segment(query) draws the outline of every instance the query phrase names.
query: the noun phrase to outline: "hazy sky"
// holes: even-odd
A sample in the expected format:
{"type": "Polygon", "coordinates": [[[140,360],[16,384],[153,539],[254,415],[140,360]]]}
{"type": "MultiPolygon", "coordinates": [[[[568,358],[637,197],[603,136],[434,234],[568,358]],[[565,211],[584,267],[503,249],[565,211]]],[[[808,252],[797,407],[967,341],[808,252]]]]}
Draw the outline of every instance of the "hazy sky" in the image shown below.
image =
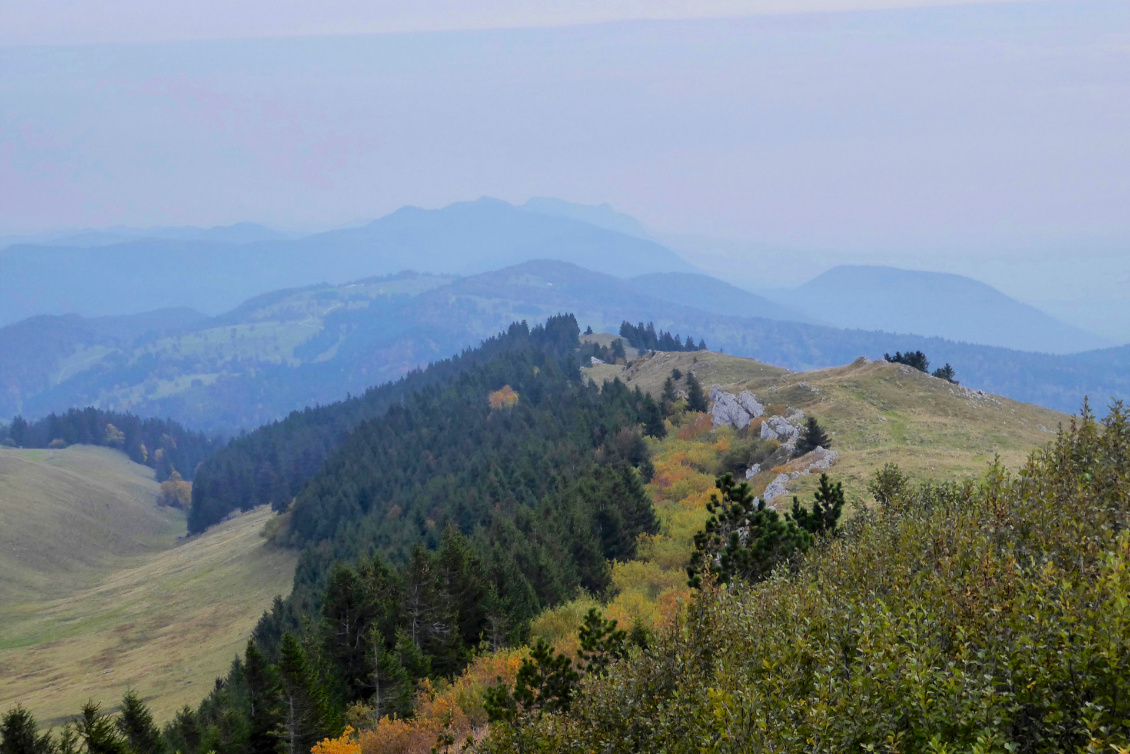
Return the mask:
{"type": "Polygon", "coordinates": [[[431,207],[488,194],[517,202],[536,195],[612,204],[656,229],[803,248],[886,251],[1049,247],[1064,243],[1126,249],[1130,240],[1130,3],[1122,1],[966,4],[916,9],[916,2],[666,2],[327,2],[105,2],[48,0],[5,4],[0,11],[0,235],[64,227],[230,223],[247,219],[285,227],[313,227],[368,220],[408,203],[431,207]],[[881,10],[781,14],[782,8],[844,8],[849,6],[881,10]]]}

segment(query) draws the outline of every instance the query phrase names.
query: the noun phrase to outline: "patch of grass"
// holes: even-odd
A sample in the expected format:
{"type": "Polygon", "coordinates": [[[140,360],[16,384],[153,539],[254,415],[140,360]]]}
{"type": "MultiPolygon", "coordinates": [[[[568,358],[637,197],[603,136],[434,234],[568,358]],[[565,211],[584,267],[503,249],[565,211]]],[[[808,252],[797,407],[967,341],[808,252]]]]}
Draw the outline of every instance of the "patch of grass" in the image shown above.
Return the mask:
{"type": "Polygon", "coordinates": [[[198,702],[217,676],[223,675],[273,597],[290,591],[296,554],[268,546],[261,533],[271,514],[268,508],[250,512],[193,539],[179,539],[186,531],[182,512],[158,508],[152,472],[107,449],[75,446],[59,452],[0,450],[0,567],[7,572],[0,589],[0,711],[21,702],[47,723],[59,724],[78,712],[82,703],[91,697],[112,708],[130,686],[148,700],[159,720],[165,721],[181,705],[198,702]]]}

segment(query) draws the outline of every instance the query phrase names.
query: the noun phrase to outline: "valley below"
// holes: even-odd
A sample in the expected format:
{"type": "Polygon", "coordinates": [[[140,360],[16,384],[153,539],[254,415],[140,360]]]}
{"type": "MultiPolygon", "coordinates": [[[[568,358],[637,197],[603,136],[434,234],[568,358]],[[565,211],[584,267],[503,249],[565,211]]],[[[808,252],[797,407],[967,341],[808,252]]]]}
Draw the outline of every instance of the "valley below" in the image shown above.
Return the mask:
{"type": "Polygon", "coordinates": [[[0,450],[0,561],[6,574],[0,596],[0,709],[20,702],[47,724],[63,724],[90,698],[114,704],[129,687],[149,703],[158,719],[167,720],[180,706],[196,703],[242,648],[263,611],[269,608],[275,596],[289,594],[296,554],[266,546],[261,533],[271,514],[266,508],[240,515],[198,537],[187,538],[183,511],[158,507],[153,471],[109,449],[75,445],[64,450],[0,450]]]}

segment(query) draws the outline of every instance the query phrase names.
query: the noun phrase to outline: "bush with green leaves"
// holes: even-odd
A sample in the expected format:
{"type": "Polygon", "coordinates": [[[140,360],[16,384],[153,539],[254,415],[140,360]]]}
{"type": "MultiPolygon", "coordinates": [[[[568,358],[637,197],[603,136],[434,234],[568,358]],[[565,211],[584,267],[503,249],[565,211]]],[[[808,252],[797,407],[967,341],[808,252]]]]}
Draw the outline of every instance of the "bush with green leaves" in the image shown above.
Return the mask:
{"type": "Polygon", "coordinates": [[[1085,415],[1014,474],[994,464],[982,481],[912,484],[887,467],[875,484],[887,499],[855,513],[840,537],[830,538],[807,555],[794,572],[779,570],[760,584],[704,585],[698,597],[686,604],[672,629],[658,633],[649,649],[615,664],[606,677],[586,677],[568,713],[547,715],[520,730],[500,723],[482,750],[571,752],[787,752],[792,751],[1003,752],[1122,752],[1130,741],[1130,462],[1130,421],[1119,404],[1102,423],[1085,415]]]}

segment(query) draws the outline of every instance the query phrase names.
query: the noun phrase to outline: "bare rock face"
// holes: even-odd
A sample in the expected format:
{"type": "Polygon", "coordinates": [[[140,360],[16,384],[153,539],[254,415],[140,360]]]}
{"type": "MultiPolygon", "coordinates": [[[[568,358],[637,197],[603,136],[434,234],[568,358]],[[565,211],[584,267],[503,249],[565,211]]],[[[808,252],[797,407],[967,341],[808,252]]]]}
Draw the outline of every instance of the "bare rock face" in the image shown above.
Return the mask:
{"type": "Polygon", "coordinates": [[[787,493],[786,485],[789,480],[789,475],[782,473],[777,476],[766,488],[762,496],[767,505],[775,499],[784,495],[787,493]]]}
{"type": "Polygon", "coordinates": [[[752,419],[758,418],[764,415],[765,408],[750,391],[743,391],[738,395],[737,400],[740,405],[748,412],[752,419]]]}
{"type": "Polygon", "coordinates": [[[761,464],[755,464],[745,472],[745,477],[747,481],[751,480],[755,476],[761,471],[761,464]]]}
{"type": "Polygon", "coordinates": [[[761,417],[764,413],[764,407],[750,391],[744,391],[736,397],[725,391],[719,386],[713,386],[709,393],[709,397],[713,404],[711,410],[712,418],[714,427],[728,426],[743,430],[753,419],[761,417]]]}
{"type": "Polygon", "coordinates": [[[777,440],[783,444],[787,444],[796,440],[799,436],[799,429],[783,417],[773,416],[761,424],[761,439],[766,440],[777,440]]]}
{"type": "Polygon", "coordinates": [[[818,446],[812,453],[816,460],[808,466],[808,471],[823,471],[828,469],[838,461],[840,454],[836,451],[818,446]]]}
{"type": "Polygon", "coordinates": [[[711,389],[709,396],[713,403],[711,410],[713,424],[715,428],[723,426],[731,426],[737,429],[741,429],[749,425],[751,418],[749,414],[733,395],[722,390],[716,386],[711,389]]]}

